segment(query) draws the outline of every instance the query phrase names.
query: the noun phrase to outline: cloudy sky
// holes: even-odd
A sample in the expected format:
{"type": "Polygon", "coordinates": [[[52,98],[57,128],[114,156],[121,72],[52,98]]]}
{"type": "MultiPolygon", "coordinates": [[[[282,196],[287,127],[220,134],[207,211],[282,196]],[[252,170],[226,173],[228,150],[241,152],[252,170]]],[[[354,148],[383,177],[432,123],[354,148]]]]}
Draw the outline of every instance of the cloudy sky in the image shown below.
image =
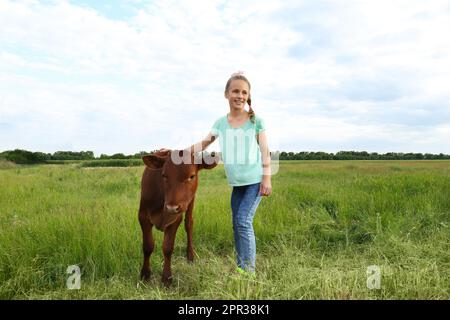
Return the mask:
{"type": "MultiPolygon", "coordinates": [[[[270,150],[336,152],[340,150],[450,153],[450,0],[397,0],[281,1],[245,0],[170,1],[108,0],[18,1],[0,0],[0,151],[18,148],[42,152],[93,150],[96,155],[122,152],[128,154],[144,150],[187,147],[207,135],[215,120],[229,111],[223,92],[226,81],[232,72],[243,70],[252,83],[252,98],[255,112],[266,121],[270,150]]],[[[208,150],[219,150],[216,142],[208,150]]]]}

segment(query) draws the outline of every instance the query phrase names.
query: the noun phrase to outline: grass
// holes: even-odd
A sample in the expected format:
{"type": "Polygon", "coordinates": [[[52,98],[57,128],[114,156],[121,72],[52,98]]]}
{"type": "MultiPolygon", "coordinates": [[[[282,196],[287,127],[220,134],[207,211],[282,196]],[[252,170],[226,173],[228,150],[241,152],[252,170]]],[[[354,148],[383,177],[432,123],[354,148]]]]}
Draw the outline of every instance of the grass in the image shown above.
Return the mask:
{"type": "Polygon", "coordinates": [[[106,160],[102,160],[82,161],[80,164],[81,167],[123,167],[140,166],[143,164],[142,159],[108,159],[106,160]]]}
{"type": "Polygon", "coordinates": [[[2,158],[0,158],[0,170],[3,169],[10,169],[16,167],[16,164],[12,162],[2,158]]]}
{"type": "Polygon", "coordinates": [[[230,190],[221,166],[213,170],[201,172],[194,214],[194,243],[197,262],[188,265],[185,256],[186,235],[182,224],[178,230],[172,262],[174,279],[172,287],[166,289],[160,282],[163,258],[161,250],[162,232],[155,231],[156,249],[151,260],[153,275],[150,283],[142,283],[138,278],[141,262],[141,233],[137,218],[142,167],[106,168],[82,168],[79,164],[0,167],[0,299],[450,299],[450,241],[450,161],[289,161],[281,163],[280,170],[272,179],[273,195],[260,203],[254,223],[257,240],[257,279],[239,277],[235,270],[230,209],[230,190]],[[67,290],[68,265],[79,265],[82,273],[80,290],[67,290]],[[381,268],[381,289],[368,290],[366,270],[372,264],[381,268]]]}
{"type": "Polygon", "coordinates": [[[49,164],[59,164],[63,165],[78,164],[78,166],[83,168],[90,167],[123,167],[142,166],[142,159],[101,159],[99,160],[48,160],[44,163],[49,164]]]}

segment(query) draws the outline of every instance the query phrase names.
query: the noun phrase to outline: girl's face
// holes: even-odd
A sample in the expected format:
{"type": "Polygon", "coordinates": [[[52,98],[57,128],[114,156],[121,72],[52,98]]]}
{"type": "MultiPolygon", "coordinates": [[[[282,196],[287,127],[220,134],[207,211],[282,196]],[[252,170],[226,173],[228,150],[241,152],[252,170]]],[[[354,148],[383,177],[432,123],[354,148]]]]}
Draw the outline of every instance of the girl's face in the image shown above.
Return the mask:
{"type": "Polygon", "coordinates": [[[230,108],[239,110],[243,110],[248,98],[250,93],[249,91],[249,87],[246,81],[238,79],[231,81],[229,89],[225,94],[225,98],[227,98],[229,102],[230,108]]]}

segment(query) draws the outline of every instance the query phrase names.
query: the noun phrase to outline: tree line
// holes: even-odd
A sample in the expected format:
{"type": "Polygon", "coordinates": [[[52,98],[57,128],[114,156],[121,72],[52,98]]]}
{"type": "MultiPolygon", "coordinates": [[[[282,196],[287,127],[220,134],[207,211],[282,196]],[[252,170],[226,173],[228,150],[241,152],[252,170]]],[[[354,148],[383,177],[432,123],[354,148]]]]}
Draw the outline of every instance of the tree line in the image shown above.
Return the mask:
{"type": "Polygon", "coordinates": [[[127,156],[121,153],[110,155],[101,154],[101,157],[96,158],[93,151],[82,151],[78,152],[70,151],[59,151],[52,153],[32,152],[26,150],[17,149],[5,151],[0,153],[0,157],[9,161],[19,164],[32,164],[45,163],[49,161],[73,160],[77,160],[79,161],[83,160],[110,159],[139,159],[144,155],[149,153],[144,151],[131,155],[127,156]]]}
{"type": "MultiPolygon", "coordinates": [[[[441,153],[437,154],[424,153],[409,153],[393,152],[383,153],[360,151],[340,151],[336,153],[316,152],[309,152],[303,151],[298,153],[290,152],[279,152],[277,157],[281,160],[433,160],[450,159],[450,155],[441,153]]],[[[273,154],[271,158],[274,158],[273,154]]]]}
{"type": "MultiPolygon", "coordinates": [[[[316,152],[310,152],[304,151],[296,153],[293,152],[277,151],[271,153],[272,159],[287,160],[435,160],[450,159],[450,155],[441,153],[437,154],[424,153],[407,153],[389,152],[384,154],[375,152],[369,153],[365,151],[340,151],[336,153],[316,152]]],[[[70,151],[58,151],[54,153],[31,152],[26,150],[17,149],[0,152],[0,158],[19,164],[35,164],[58,160],[96,160],[119,159],[139,159],[143,156],[157,150],[148,152],[143,151],[130,155],[126,155],[122,153],[117,153],[112,155],[102,154],[96,158],[93,151],[82,151],[78,152],[70,151]]]]}

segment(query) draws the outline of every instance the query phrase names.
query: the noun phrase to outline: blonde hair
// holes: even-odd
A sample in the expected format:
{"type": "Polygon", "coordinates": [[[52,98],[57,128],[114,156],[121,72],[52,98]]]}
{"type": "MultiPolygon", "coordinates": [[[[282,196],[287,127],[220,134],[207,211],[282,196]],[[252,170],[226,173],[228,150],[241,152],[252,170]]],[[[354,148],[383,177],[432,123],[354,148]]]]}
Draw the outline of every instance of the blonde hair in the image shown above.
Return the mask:
{"type": "MultiPolygon", "coordinates": [[[[232,75],[228,80],[226,84],[225,91],[225,93],[227,93],[233,80],[242,80],[246,82],[248,84],[249,90],[250,92],[251,86],[249,80],[241,73],[243,72],[239,72],[232,75]]],[[[252,123],[255,123],[255,113],[251,106],[251,96],[249,91],[249,97],[248,95],[247,103],[249,107],[249,113],[250,119],[252,123]]]]}

